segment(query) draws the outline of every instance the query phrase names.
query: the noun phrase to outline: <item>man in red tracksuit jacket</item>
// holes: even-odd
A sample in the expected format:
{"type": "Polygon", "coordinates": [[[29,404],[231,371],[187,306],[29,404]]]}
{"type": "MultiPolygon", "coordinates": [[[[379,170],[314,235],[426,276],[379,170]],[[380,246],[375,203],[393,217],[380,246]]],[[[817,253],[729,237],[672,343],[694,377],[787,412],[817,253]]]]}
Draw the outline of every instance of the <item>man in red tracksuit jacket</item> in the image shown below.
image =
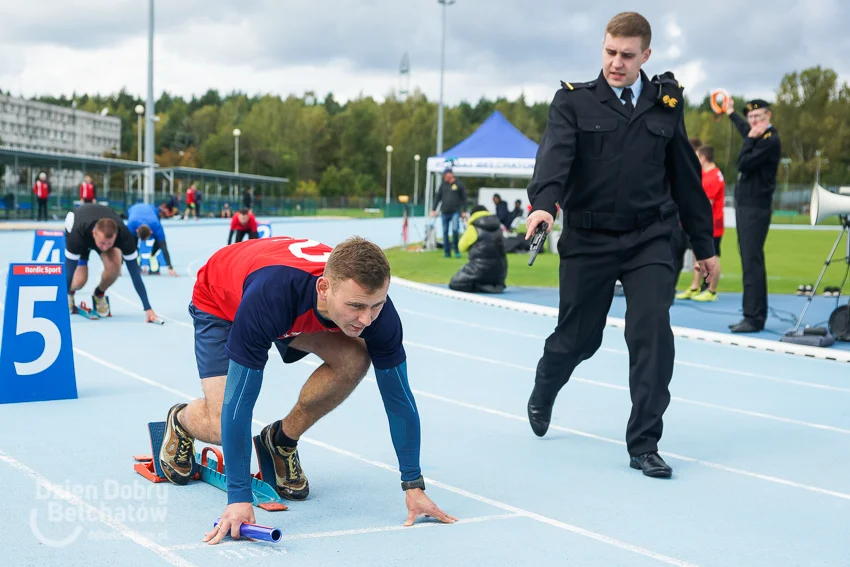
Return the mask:
{"type": "Polygon", "coordinates": [[[38,205],[37,214],[37,220],[48,220],[47,205],[49,195],[51,191],[50,184],[48,183],[46,174],[42,172],[33,187],[33,192],[36,196],[38,205]]]}
{"type": "Polygon", "coordinates": [[[89,175],[86,175],[84,181],[80,185],[79,190],[80,198],[84,203],[90,203],[95,202],[96,198],[95,188],[89,175]]]}

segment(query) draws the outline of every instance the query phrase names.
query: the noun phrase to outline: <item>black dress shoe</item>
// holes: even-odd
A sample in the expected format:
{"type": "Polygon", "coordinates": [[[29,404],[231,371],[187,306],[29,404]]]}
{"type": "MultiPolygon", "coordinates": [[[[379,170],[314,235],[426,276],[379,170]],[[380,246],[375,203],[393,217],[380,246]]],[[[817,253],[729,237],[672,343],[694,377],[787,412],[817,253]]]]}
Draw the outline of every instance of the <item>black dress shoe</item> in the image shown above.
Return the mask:
{"type": "Polygon", "coordinates": [[[533,393],[527,407],[529,422],[534,433],[539,437],[543,437],[547,432],[551,419],[553,404],[546,404],[539,401],[533,393]]]}
{"type": "Polygon", "coordinates": [[[758,324],[751,320],[745,319],[735,325],[729,327],[732,333],[753,333],[762,331],[764,328],[764,324],[758,324]]]}
{"type": "Polygon", "coordinates": [[[635,456],[630,456],[630,467],[637,470],[642,470],[644,475],[655,478],[670,478],[672,475],[672,468],[666,464],[657,452],[650,452],[635,456]]]}

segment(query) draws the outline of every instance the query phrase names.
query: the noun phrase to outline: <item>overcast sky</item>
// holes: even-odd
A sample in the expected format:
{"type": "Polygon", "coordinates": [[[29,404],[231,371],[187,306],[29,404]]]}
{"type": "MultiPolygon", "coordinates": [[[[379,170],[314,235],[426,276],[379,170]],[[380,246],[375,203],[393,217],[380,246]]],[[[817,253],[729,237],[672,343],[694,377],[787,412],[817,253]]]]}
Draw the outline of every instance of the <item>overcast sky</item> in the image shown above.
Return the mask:
{"type": "MultiPolygon", "coordinates": [[[[673,69],[691,98],[722,86],[734,94],[772,99],[784,73],[819,65],[836,70],[842,81],[850,81],[850,3],[846,0],[783,0],[755,2],[728,0],[719,2],[527,0],[458,0],[447,8],[445,99],[448,104],[503,96],[513,99],[524,92],[528,100],[549,102],[561,79],[574,82],[595,79],[601,67],[601,43],[605,24],[616,12],[638,8],[653,26],[652,56],[644,68],[649,75],[673,69]]],[[[155,16],[154,90],[156,97],[164,90],[187,98],[213,87],[221,92],[273,93],[284,97],[314,90],[320,99],[330,91],[340,100],[355,98],[361,93],[380,99],[400,87],[399,67],[404,53],[410,55],[410,89],[420,88],[432,101],[439,97],[442,6],[435,0],[159,0],[155,16]]],[[[148,0],[3,1],[3,23],[0,35],[0,89],[24,96],[127,91],[144,96],[147,88],[148,0]]]]}

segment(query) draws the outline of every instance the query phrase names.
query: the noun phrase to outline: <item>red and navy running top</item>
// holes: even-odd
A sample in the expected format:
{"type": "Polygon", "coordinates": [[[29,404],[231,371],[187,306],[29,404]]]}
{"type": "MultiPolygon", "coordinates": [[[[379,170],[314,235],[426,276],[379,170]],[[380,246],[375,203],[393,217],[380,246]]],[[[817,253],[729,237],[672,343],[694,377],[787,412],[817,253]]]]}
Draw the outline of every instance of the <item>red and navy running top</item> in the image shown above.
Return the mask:
{"type": "MultiPolygon", "coordinates": [[[[317,301],[316,280],[323,274],[326,261],[332,248],[312,240],[276,237],[254,240],[220,249],[198,273],[192,299],[196,308],[233,323],[225,351],[231,359],[251,369],[263,370],[273,341],[278,338],[288,338],[302,333],[339,332],[337,325],[319,315],[316,308],[317,301]]],[[[393,368],[405,361],[400,318],[388,297],[379,315],[360,335],[365,341],[373,363],[379,369],[393,368]]]]}
{"type": "MultiPolygon", "coordinates": [[[[228,466],[228,502],[251,502],[250,474],[252,409],[258,394],[269,351],[275,340],[306,333],[339,332],[339,327],[318,313],[316,283],[333,248],[312,240],[275,237],[248,241],[223,248],[214,254],[198,273],[192,299],[195,308],[233,323],[225,350],[231,361],[225,391],[241,393],[233,396],[226,396],[222,414],[222,446],[228,466]]],[[[415,480],[421,473],[419,462],[420,427],[417,407],[408,383],[401,320],[388,296],[379,316],[360,334],[368,349],[390,425],[390,431],[404,481],[415,480]]]]}

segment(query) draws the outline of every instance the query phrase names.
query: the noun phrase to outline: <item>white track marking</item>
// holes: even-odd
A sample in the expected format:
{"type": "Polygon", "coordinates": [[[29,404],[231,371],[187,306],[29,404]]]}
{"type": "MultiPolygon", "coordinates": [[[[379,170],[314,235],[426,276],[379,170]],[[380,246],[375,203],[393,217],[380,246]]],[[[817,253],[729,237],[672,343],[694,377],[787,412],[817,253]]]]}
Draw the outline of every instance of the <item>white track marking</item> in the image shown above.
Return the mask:
{"type": "MultiPolygon", "coordinates": [[[[318,539],[325,538],[399,531],[406,531],[417,529],[438,527],[447,525],[437,522],[424,522],[408,527],[401,525],[396,525],[356,529],[283,535],[280,542],[307,539],[318,539]]],[[[469,524],[496,521],[523,517],[514,513],[458,519],[457,524],[469,524]]],[[[225,540],[215,546],[204,543],[183,544],[170,546],[167,549],[174,550],[214,549],[224,544],[235,545],[241,542],[233,540],[225,540]]],[[[270,544],[263,542],[255,542],[267,548],[270,544]]]]}
{"type": "MultiPolygon", "coordinates": [[[[776,354],[789,354],[820,359],[844,362],[850,362],[850,351],[793,344],[778,341],[682,327],[672,326],[672,331],[675,337],[734,347],[744,347],[776,354]]],[[[422,292],[462,301],[553,318],[558,318],[558,308],[488,297],[482,297],[476,294],[458,292],[393,276],[392,281],[395,285],[422,292]]],[[[625,330],[625,319],[608,316],[606,320],[607,326],[625,330]]]]}
{"type": "MultiPolygon", "coordinates": [[[[833,426],[803,421],[765,413],[746,410],[684,398],[672,395],[672,400],[682,403],[733,413],[815,429],[824,430],[847,435],[850,435],[850,429],[845,429],[833,426]]],[[[424,344],[404,341],[405,345],[490,364],[501,367],[515,368],[527,372],[536,372],[535,368],[460,352],[424,344]]],[[[569,380],[604,388],[629,392],[629,387],[573,376],[569,380]]]]}
{"type": "MultiPolygon", "coordinates": [[[[441,482],[431,478],[426,478],[427,483],[445,490],[533,520],[627,551],[648,557],[676,567],[693,567],[694,564],[671,557],[595,532],[492,499],[441,482]]],[[[196,398],[172,388],[102,359],[75,347],[75,352],[129,377],[183,398],[190,401],[196,398]]],[[[301,436],[301,441],[397,474],[397,467],[378,461],[370,459],[358,454],[312,438],[301,436]]],[[[255,418],[252,423],[265,426],[265,421],[255,418]]]]}
{"type": "Polygon", "coordinates": [[[95,517],[102,523],[122,536],[155,554],[170,565],[177,567],[197,567],[196,565],[184,559],[170,550],[147,537],[131,529],[124,524],[112,518],[108,513],[85,501],[51,481],[36,471],[0,450],[0,461],[23,473],[36,482],[40,486],[62,500],[86,512],[87,517],[95,517]]]}
{"type": "MultiPolygon", "coordinates": [[[[717,463],[675,453],[665,452],[659,452],[666,457],[676,459],[739,475],[800,489],[846,500],[850,500],[850,494],[830,490],[789,480],[732,467],[717,463]]],[[[512,420],[528,424],[528,417],[517,415],[487,407],[466,402],[416,389],[411,389],[415,395],[439,401],[512,420]]],[[[578,436],[624,447],[627,445],[623,441],[557,425],[551,424],[549,429],[560,431],[578,436]]],[[[311,360],[304,359],[299,362],[318,368],[319,364],[311,360]]],[[[374,378],[368,377],[363,380],[377,382],[374,378]]]]}
{"type": "MultiPolygon", "coordinates": [[[[846,393],[850,393],[850,388],[845,388],[784,378],[712,365],[681,360],[676,358],[675,365],[697,368],[756,379],[805,387],[846,393]]],[[[454,325],[461,325],[482,330],[544,341],[548,336],[517,331],[513,329],[503,328],[497,326],[480,324],[464,320],[448,318],[412,310],[399,308],[397,311],[415,316],[447,323],[454,325]]],[[[628,356],[628,350],[607,347],[600,347],[599,351],[628,356]]]]}

